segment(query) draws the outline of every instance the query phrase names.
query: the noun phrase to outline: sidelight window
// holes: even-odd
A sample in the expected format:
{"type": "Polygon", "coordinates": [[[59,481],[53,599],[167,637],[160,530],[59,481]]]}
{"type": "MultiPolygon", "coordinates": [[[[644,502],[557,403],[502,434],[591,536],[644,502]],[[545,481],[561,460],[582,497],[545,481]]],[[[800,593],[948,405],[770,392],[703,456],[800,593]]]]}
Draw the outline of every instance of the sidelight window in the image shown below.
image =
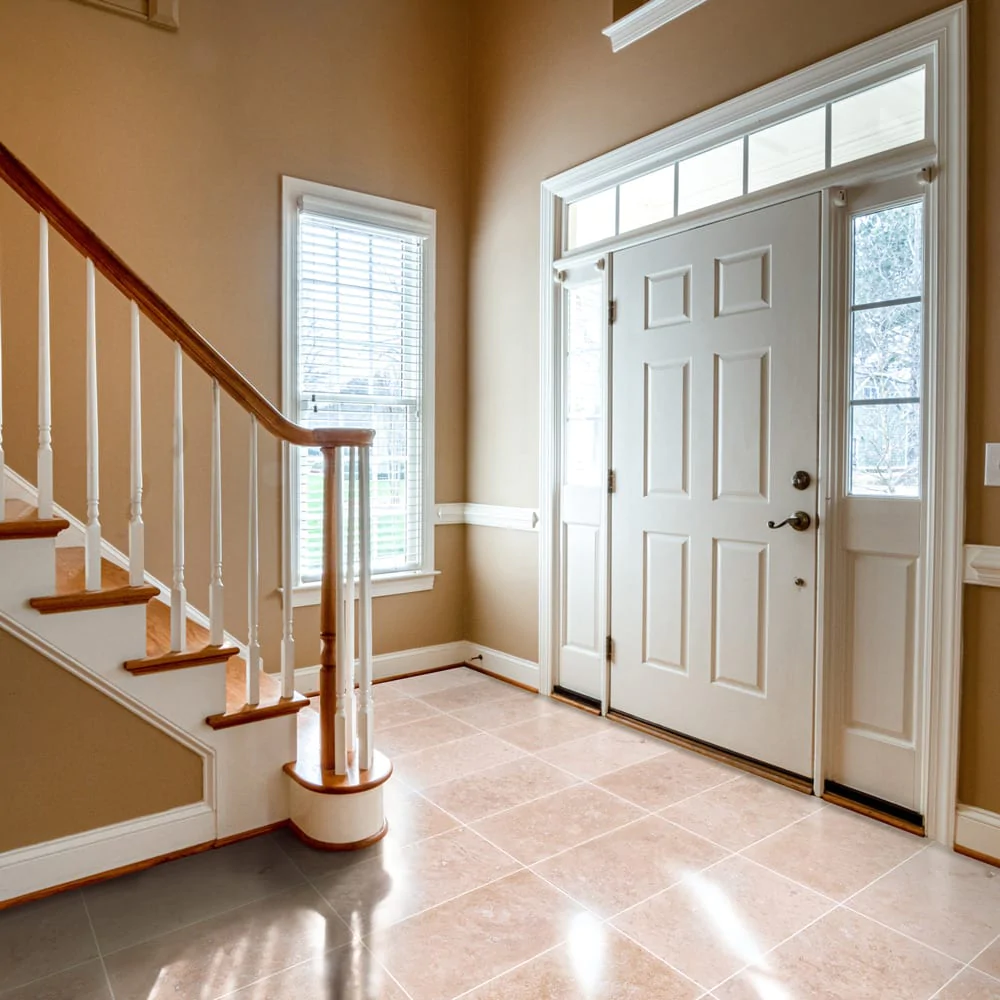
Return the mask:
{"type": "Polygon", "coordinates": [[[849,493],[855,496],[919,497],[921,492],[922,410],[924,318],[924,204],[922,200],[853,216],[851,227],[852,251],[851,275],[850,440],[849,493]]]}

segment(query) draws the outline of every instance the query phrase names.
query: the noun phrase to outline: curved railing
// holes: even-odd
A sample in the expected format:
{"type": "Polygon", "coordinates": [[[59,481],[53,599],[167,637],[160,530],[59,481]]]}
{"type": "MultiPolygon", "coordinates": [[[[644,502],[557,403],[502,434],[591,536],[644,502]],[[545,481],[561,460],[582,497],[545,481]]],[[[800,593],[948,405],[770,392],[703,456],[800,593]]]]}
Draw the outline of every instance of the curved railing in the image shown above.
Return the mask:
{"type": "MultiPolygon", "coordinates": [[[[321,621],[321,765],[342,775],[356,749],[361,770],[373,759],[371,702],[370,451],[375,432],[369,429],[305,428],[285,416],[4,145],[0,144],[0,178],[39,214],[39,380],[38,517],[50,517],[53,509],[49,305],[49,229],[54,229],[87,260],[87,464],[86,588],[101,588],[97,411],[97,338],[95,272],[99,271],[131,304],[131,479],[129,573],[131,586],[142,586],[145,576],[142,507],[142,457],[140,313],[175,343],[174,384],[174,431],[173,570],[171,590],[171,650],[185,653],[187,607],[184,560],[184,436],[182,358],[184,354],[213,381],[210,622],[210,646],[223,646],[222,523],[220,392],[224,392],[250,415],[250,516],[248,554],[249,605],[246,668],[246,703],[252,707],[260,701],[257,439],[259,425],[287,446],[321,448],[325,464],[323,569],[321,621]],[[359,657],[357,709],[354,697],[354,630],[356,598],[359,657]]],[[[283,571],[282,698],[294,697],[294,644],[292,620],[291,514],[288,495],[283,496],[283,571]]],[[[0,519],[3,515],[3,450],[0,436],[0,519]]]]}

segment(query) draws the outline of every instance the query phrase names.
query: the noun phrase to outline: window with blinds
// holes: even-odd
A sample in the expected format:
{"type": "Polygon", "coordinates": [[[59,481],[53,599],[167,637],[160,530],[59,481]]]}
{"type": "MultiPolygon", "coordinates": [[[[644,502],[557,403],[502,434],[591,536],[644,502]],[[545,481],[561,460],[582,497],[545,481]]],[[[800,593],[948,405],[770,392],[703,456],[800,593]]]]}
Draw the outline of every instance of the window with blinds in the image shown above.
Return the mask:
{"type": "MultiPolygon", "coordinates": [[[[371,467],[373,573],[377,575],[417,572],[429,568],[425,487],[428,456],[425,452],[425,347],[428,234],[405,224],[397,226],[380,214],[377,222],[339,213],[335,207],[304,196],[298,200],[295,257],[295,392],[299,422],[309,427],[370,427],[376,431],[371,467]]],[[[323,459],[319,449],[297,449],[297,575],[300,586],[320,581],[322,572],[323,459]]]]}

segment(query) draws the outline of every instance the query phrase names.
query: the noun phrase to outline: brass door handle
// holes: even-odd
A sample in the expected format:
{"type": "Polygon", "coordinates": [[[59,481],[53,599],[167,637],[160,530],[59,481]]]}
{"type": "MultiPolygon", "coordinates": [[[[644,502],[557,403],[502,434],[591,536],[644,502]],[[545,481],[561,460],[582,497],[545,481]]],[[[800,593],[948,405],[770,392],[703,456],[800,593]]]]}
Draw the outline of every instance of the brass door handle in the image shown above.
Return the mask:
{"type": "Polygon", "coordinates": [[[778,524],[773,521],[768,521],[768,527],[773,530],[777,530],[786,526],[790,526],[794,530],[798,532],[806,532],[812,525],[812,517],[806,512],[802,511],[798,511],[778,524]]]}

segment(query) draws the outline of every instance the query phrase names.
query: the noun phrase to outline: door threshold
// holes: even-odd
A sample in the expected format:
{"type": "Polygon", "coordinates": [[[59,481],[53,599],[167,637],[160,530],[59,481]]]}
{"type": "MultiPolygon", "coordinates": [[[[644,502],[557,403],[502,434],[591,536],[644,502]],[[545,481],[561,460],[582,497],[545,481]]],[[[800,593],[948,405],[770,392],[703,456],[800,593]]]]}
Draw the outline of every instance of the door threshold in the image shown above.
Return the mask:
{"type": "Polygon", "coordinates": [[[754,775],[780,784],[807,795],[813,795],[813,783],[811,779],[720,747],[639,719],[622,712],[610,710],[607,717],[612,720],[701,755],[754,775]]]}
{"type": "Polygon", "coordinates": [[[824,792],[822,798],[826,801],[887,824],[923,838],[926,834],[923,816],[919,813],[894,804],[888,801],[851,788],[834,781],[827,780],[824,784],[824,792]]]}
{"type": "Polygon", "coordinates": [[[602,708],[600,700],[576,693],[555,685],[551,697],[555,700],[559,701],[578,709],[600,716],[602,708]]]}

